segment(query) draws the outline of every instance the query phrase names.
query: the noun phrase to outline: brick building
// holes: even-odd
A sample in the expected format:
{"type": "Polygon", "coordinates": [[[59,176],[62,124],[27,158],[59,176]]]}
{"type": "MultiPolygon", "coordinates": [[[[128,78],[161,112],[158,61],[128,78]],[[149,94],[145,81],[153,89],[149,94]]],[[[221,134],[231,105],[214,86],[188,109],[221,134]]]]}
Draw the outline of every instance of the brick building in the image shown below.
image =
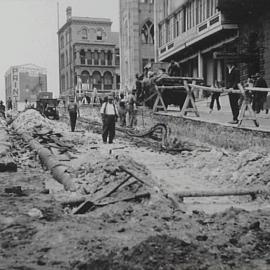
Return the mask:
{"type": "Polygon", "coordinates": [[[32,64],[26,64],[24,65],[19,65],[10,67],[5,74],[5,92],[6,102],[10,96],[13,102],[13,106],[19,108],[20,110],[26,99],[29,102],[35,102],[39,93],[47,91],[47,74],[46,69],[32,64]]]}
{"type": "Polygon", "coordinates": [[[119,67],[120,63],[119,46],[119,33],[111,31],[112,22],[108,19],[100,18],[78,17],[72,17],[71,10],[71,6],[66,9],[67,15],[67,22],[58,30],[59,55],[60,95],[61,97],[72,95],[75,93],[80,94],[93,90],[95,88],[100,91],[118,89],[120,84],[119,67]]]}
{"type": "Polygon", "coordinates": [[[181,63],[182,71],[182,75],[187,76],[203,77],[207,85],[212,85],[215,80],[221,81],[224,80],[224,72],[226,61],[230,58],[235,60],[241,69],[242,76],[242,80],[246,79],[248,75],[258,72],[264,73],[269,85],[270,83],[270,53],[269,49],[270,35],[270,22],[269,1],[265,0],[155,0],[155,9],[158,15],[158,57],[160,61],[169,61],[173,59],[181,63]],[[159,12],[161,8],[164,11],[163,14],[159,12]]]}
{"type": "Polygon", "coordinates": [[[121,88],[130,88],[134,87],[136,73],[142,73],[144,68],[147,64],[155,61],[154,38],[155,34],[154,21],[154,0],[120,0],[120,42],[121,64],[121,88]]]}

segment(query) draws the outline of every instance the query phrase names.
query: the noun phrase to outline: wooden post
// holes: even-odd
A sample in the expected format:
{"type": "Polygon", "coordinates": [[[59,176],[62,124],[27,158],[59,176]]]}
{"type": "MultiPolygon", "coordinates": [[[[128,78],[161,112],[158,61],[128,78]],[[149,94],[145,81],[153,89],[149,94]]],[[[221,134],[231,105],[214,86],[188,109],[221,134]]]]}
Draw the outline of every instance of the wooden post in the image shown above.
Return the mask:
{"type": "Polygon", "coordinates": [[[252,108],[251,103],[251,99],[247,96],[246,92],[247,92],[242,85],[242,84],[239,83],[238,85],[239,91],[240,89],[242,96],[243,94],[244,99],[241,106],[239,116],[239,120],[238,127],[240,127],[244,119],[245,120],[253,120],[254,123],[256,127],[259,127],[259,124],[257,120],[256,115],[252,108]],[[249,113],[249,116],[245,116],[245,113],[247,109],[249,113]]]}
{"type": "MultiPolygon", "coordinates": [[[[181,111],[181,116],[185,116],[188,112],[191,112],[195,113],[196,116],[199,117],[199,113],[192,94],[193,88],[190,88],[188,84],[187,80],[184,80],[184,84],[187,94],[185,101],[185,102],[181,111]],[[188,107],[191,102],[191,108],[188,108],[188,107]]],[[[194,79],[192,82],[193,85],[197,83],[196,82],[194,79]]]]}
{"type": "Polygon", "coordinates": [[[164,109],[165,113],[167,110],[167,109],[163,100],[162,95],[162,89],[161,89],[156,85],[155,84],[155,88],[157,95],[157,97],[154,104],[153,108],[153,112],[156,112],[158,108],[159,109],[160,107],[160,109],[164,109]],[[162,104],[159,104],[160,103],[162,104]]]}

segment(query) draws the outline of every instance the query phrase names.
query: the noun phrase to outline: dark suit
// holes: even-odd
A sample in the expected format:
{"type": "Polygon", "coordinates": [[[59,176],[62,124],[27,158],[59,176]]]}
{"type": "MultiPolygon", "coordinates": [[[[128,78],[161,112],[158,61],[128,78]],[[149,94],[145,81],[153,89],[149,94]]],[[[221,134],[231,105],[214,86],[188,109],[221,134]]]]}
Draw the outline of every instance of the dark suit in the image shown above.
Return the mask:
{"type": "MultiPolygon", "coordinates": [[[[228,68],[226,68],[226,87],[227,89],[231,88],[234,89],[238,89],[238,83],[240,83],[240,71],[235,67],[234,66],[230,73],[228,68]]],[[[240,94],[236,93],[229,93],[229,100],[231,109],[233,116],[233,120],[236,121],[238,120],[239,110],[239,106],[238,102],[240,97],[240,94]]]]}

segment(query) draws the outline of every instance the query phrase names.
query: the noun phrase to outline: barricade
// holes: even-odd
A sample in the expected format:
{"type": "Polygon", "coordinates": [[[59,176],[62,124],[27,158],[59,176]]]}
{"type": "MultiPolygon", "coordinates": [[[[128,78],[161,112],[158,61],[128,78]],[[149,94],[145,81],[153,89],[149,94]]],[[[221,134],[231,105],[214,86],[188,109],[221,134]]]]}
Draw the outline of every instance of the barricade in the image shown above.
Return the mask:
{"type": "Polygon", "coordinates": [[[156,81],[155,88],[155,92],[149,97],[144,102],[156,96],[156,99],[154,103],[153,110],[154,113],[161,109],[167,112],[166,106],[162,96],[164,90],[173,90],[186,91],[187,95],[182,109],[180,115],[183,116],[187,115],[187,113],[194,113],[198,118],[200,115],[193,96],[193,92],[195,89],[204,90],[209,92],[228,93],[237,93],[241,95],[243,99],[240,110],[239,115],[239,119],[238,126],[240,127],[244,120],[252,120],[257,128],[259,127],[259,123],[257,119],[256,114],[252,108],[252,101],[248,93],[256,91],[265,92],[270,92],[270,88],[246,87],[242,86],[242,84],[238,83],[238,89],[228,89],[222,88],[208,87],[197,84],[197,83],[202,82],[202,78],[182,77],[162,77],[156,81]],[[178,82],[178,85],[171,86],[165,85],[165,83],[169,84],[173,82],[178,82]],[[249,115],[245,115],[247,111],[249,115]]]}

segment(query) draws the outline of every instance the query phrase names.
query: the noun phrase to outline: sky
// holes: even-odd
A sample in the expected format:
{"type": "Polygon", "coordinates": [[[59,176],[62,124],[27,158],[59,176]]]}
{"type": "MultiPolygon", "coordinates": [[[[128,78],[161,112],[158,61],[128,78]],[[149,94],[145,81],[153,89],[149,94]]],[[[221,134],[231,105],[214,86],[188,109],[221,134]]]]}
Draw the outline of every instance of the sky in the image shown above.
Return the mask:
{"type": "Polygon", "coordinates": [[[4,77],[6,72],[10,66],[26,64],[31,63],[43,67],[47,69],[47,79],[48,91],[52,91],[55,97],[58,97],[59,89],[58,56],[58,50],[57,27],[58,23],[57,8],[57,3],[59,3],[59,22],[60,28],[66,21],[66,7],[72,6],[72,16],[76,16],[101,18],[109,18],[113,22],[112,27],[112,31],[119,31],[119,5],[118,0],[0,0],[0,31],[1,35],[0,52],[0,99],[3,100],[5,96],[5,81],[4,77]]]}

